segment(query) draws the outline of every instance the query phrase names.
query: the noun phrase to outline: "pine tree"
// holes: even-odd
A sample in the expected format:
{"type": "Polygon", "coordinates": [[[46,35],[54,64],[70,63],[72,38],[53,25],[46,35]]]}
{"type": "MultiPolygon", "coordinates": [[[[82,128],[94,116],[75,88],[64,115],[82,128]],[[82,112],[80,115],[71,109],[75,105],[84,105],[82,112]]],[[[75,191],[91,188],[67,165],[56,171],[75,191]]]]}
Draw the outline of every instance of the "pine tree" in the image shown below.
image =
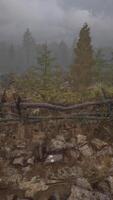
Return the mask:
{"type": "Polygon", "coordinates": [[[95,65],[93,69],[94,69],[94,73],[93,71],[94,75],[94,81],[97,83],[101,83],[105,81],[104,72],[105,71],[106,73],[106,70],[105,70],[107,66],[107,63],[105,59],[104,60],[105,56],[103,52],[103,49],[97,49],[95,53],[95,65]]]}
{"type": "Polygon", "coordinates": [[[34,60],[35,48],[35,42],[29,29],[28,27],[25,33],[24,32],[23,41],[23,45],[25,56],[26,63],[27,67],[31,67],[32,64],[34,60]]]}
{"type": "Polygon", "coordinates": [[[42,49],[37,58],[38,68],[39,70],[40,68],[41,76],[43,80],[44,85],[46,86],[47,84],[50,80],[52,76],[52,63],[54,59],[51,54],[51,51],[49,51],[47,44],[44,44],[42,47],[42,49]]]}
{"type": "Polygon", "coordinates": [[[86,87],[90,86],[90,85],[92,81],[92,68],[94,63],[93,54],[93,49],[92,49],[90,33],[90,29],[87,24],[85,24],[80,31],[79,38],[79,39],[76,46],[74,50],[75,56],[75,63],[72,67],[71,74],[72,81],[74,88],[80,90],[86,87]]]}

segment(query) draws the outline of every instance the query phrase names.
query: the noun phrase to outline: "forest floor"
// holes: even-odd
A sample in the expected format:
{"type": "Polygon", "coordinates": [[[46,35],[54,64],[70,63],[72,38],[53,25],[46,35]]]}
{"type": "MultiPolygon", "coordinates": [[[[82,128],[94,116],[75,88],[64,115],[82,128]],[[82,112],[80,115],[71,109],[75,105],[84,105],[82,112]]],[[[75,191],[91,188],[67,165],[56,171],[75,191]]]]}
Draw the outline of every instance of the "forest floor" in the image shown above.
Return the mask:
{"type": "Polygon", "coordinates": [[[48,121],[34,124],[18,122],[1,123],[0,126],[0,200],[23,200],[27,199],[38,200],[50,200],[54,199],[59,200],[111,200],[113,199],[113,126],[112,122],[106,122],[104,121],[100,122],[83,124],[69,120],[50,120],[48,121]]]}

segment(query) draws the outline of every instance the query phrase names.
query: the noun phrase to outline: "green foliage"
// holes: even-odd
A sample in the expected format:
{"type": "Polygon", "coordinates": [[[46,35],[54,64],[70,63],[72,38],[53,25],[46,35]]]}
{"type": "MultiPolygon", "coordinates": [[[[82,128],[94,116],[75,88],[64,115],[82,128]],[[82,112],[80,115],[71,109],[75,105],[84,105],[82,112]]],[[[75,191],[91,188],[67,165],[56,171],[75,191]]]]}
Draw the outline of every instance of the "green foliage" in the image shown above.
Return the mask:
{"type": "MultiPolygon", "coordinates": [[[[13,84],[18,92],[19,92],[21,96],[25,96],[32,99],[32,101],[41,102],[58,103],[71,104],[98,99],[103,99],[102,88],[106,91],[108,98],[113,96],[113,86],[109,82],[109,80],[112,84],[113,65],[113,64],[109,65],[105,60],[101,49],[97,50],[94,58],[94,54],[91,43],[90,30],[86,23],[80,31],[79,39],[76,46],[74,50],[75,56],[75,62],[72,66],[70,72],[64,72],[63,67],[59,65],[55,66],[54,59],[51,52],[48,48],[47,44],[41,45],[39,49],[41,50],[37,52],[37,65],[34,67],[30,67],[24,74],[20,75],[11,76],[11,74],[8,76],[7,83],[9,80],[13,80],[13,84]],[[104,78],[107,77],[107,79],[104,78]]],[[[30,53],[30,40],[32,44],[32,38],[31,34],[29,30],[27,30],[24,36],[24,45],[26,48],[26,52],[29,57],[30,53]]],[[[61,44],[65,49],[65,45],[61,43],[61,44]]],[[[4,83],[7,82],[6,80],[2,82],[4,83]]]]}
{"type": "Polygon", "coordinates": [[[75,89],[79,89],[80,90],[87,87],[91,85],[92,81],[92,67],[94,64],[93,51],[91,43],[90,30],[90,29],[86,23],[81,30],[79,35],[79,39],[76,46],[74,50],[75,54],[75,62],[72,67],[71,72],[71,74],[73,86],[75,89]]]}
{"type": "Polygon", "coordinates": [[[23,39],[23,47],[25,56],[25,60],[26,64],[30,67],[32,64],[32,59],[34,59],[35,49],[35,42],[29,29],[29,27],[24,34],[23,39]]]}
{"type": "Polygon", "coordinates": [[[51,81],[52,77],[52,66],[54,59],[51,54],[51,51],[49,51],[47,44],[44,44],[42,47],[42,51],[40,52],[39,53],[37,57],[37,61],[38,67],[35,68],[37,69],[39,74],[40,74],[40,79],[42,80],[44,87],[48,87],[51,81]]]}
{"type": "Polygon", "coordinates": [[[53,76],[53,79],[49,85],[48,83],[48,87],[43,87],[45,86],[41,83],[39,77],[38,79],[38,75],[33,68],[28,71],[22,76],[17,76],[15,80],[15,86],[17,90],[21,96],[25,96],[31,99],[32,101],[37,102],[44,102],[66,104],[71,104],[80,103],[86,101],[92,101],[99,100],[103,100],[102,88],[106,89],[105,90],[106,95],[108,98],[113,96],[113,86],[110,87],[103,84],[96,84],[96,85],[85,90],[81,92],[73,91],[72,88],[67,85],[64,84],[66,84],[65,80],[63,83],[62,79],[56,78],[58,77],[53,76]]]}
{"type": "Polygon", "coordinates": [[[95,53],[95,65],[93,69],[94,78],[94,82],[101,83],[102,83],[106,80],[104,80],[105,76],[105,70],[107,67],[107,63],[104,58],[103,50],[101,49],[97,49],[97,51],[95,53]]]}

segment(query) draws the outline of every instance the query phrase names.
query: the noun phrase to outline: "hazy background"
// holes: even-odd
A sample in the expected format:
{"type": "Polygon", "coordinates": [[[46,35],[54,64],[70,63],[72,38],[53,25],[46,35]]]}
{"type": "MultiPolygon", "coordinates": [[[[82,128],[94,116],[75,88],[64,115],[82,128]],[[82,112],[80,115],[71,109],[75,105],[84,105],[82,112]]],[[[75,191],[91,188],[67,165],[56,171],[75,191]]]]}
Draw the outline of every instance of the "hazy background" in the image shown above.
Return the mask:
{"type": "MultiPolygon", "coordinates": [[[[81,28],[86,21],[91,28],[91,33],[93,44],[95,48],[102,48],[107,49],[107,55],[112,51],[113,43],[113,0],[49,0],[0,0],[0,65],[1,73],[16,70],[21,71],[23,68],[30,67],[30,65],[36,63],[36,55],[34,61],[28,66],[25,62],[23,47],[23,36],[27,28],[29,28],[31,32],[36,45],[38,46],[40,42],[41,43],[48,42],[49,46],[56,58],[58,63],[64,67],[69,65],[72,61],[72,55],[73,41],[77,41],[78,35],[81,28]]],[[[34,54],[32,58],[34,59],[34,54]]]]}
{"type": "Polygon", "coordinates": [[[81,0],[0,0],[0,39],[3,40],[5,39],[10,40],[14,40],[19,42],[20,38],[27,27],[29,27],[33,33],[38,43],[39,42],[44,40],[53,41],[57,41],[61,40],[72,41],[74,36],[75,38],[79,30],[85,21],[91,26],[93,35],[93,40],[96,44],[107,45],[113,45],[113,33],[112,35],[113,27],[113,1],[111,0],[81,0]]]}

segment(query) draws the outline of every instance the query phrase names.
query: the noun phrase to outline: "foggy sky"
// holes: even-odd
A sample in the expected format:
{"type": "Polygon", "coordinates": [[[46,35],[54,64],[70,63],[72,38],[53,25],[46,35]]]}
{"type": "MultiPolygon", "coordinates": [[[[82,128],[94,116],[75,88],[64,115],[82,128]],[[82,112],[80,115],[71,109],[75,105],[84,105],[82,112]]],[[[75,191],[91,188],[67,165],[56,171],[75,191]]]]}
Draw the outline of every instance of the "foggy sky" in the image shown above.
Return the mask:
{"type": "Polygon", "coordinates": [[[15,40],[19,41],[28,26],[33,34],[37,42],[48,40],[46,41],[56,41],[65,40],[69,42],[76,38],[82,25],[86,22],[90,25],[94,44],[103,45],[113,45],[113,0],[0,0],[0,40],[15,40]]]}

